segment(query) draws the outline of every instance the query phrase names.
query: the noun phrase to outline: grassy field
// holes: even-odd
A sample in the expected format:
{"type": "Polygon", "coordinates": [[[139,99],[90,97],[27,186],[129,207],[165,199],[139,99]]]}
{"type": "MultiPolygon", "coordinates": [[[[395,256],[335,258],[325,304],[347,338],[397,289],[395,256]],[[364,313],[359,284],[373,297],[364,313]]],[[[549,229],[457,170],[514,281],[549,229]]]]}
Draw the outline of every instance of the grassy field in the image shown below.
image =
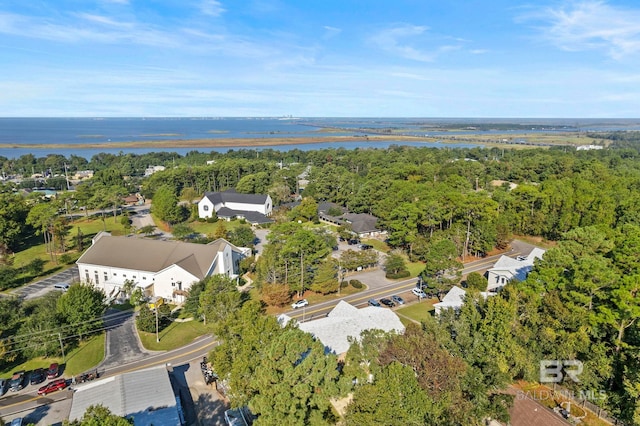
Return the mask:
{"type": "Polygon", "coordinates": [[[105,337],[104,333],[100,333],[83,342],[76,348],[66,354],[66,363],[64,363],[62,357],[39,357],[28,361],[21,364],[12,366],[10,369],[0,372],[0,377],[6,378],[10,376],[12,372],[22,370],[29,371],[38,368],[46,368],[52,363],[65,364],[64,371],[64,375],[68,377],[76,375],[94,368],[103,360],[105,348],[105,337]]]}
{"type": "Polygon", "coordinates": [[[35,236],[25,241],[23,244],[25,248],[16,252],[13,259],[13,268],[20,268],[28,264],[34,259],[39,258],[46,261],[44,265],[43,271],[39,276],[23,275],[20,277],[22,285],[27,284],[32,281],[37,279],[41,279],[67,268],[77,260],[81,254],[72,248],[75,246],[75,240],[79,228],[84,237],[83,241],[85,249],[90,246],[92,237],[99,232],[105,229],[115,235],[124,235],[124,228],[120,223],[120,216],[114,224],[113,216],[107,216],[104,223],[100,217],[92,216],[88,218],[82,217],[69,222],[69,232],[66,239],[67,253],[70,258],[70,264],[64,264],[60,262],[60,257],[63,253],[57,253],[57,263],[46,250],[42,236],[35,236]]]}
{"type": "Polygon", "coordinates": [[[377,250],[382,252],[387,253],[390,251],[390,247],[383,241],[382,241],[375,239],[362,239],[362,243],[368,244],[372,246],[377,250]]]}
{"type": "Polygon", "coordinates": [[[433,304],[439,301],[436,299],[430,299],[414,303],[395,310],[395,312],[399,315],[401,320],[405,325],[412,320],[420,322],[431,316],[434,309],[433,304]]]}
{"type": "Polygon", "coordinates": [[[198,321],[195,320],[186,322],[173,322],[167,327],[159,333],[160,342],[156,342],[156,334],[138,331],[142,344],[146,349],[155,351],[172,350],[184,346],[191,342],[196,338],[210,333],[210,330],[198,321]]]}

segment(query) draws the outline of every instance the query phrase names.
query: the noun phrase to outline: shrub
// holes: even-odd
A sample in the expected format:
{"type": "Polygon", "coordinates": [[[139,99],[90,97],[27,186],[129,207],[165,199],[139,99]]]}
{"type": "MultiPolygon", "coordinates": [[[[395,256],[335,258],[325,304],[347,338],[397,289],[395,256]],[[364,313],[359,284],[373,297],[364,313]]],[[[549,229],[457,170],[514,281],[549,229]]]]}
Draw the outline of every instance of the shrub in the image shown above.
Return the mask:
{"type": "Polygon", "coordinates": [[[349,282],[347,281],[342,281],[340,284],[340,288],[346,288],[349,284],[349,282]]]}
{"type": "Polygon", "coordinates": [[[65,264],[70,264],[74,262],[73,257],[68,253],[63,253],[59,258],[60,262],[64,263],[65,264]]]}
{"type": "Polygon", "coordinates": [[[353,279],[349,281],[349,284],[354,288],[358,289],[362,289],[364,286],[364,285],[361,281],[353,279]]]}
{"type": "Polygon", "coordinates": [[[387,272],[386,274],[386,278],[391,279],[396,279],[405,278],[410,276],[410,271],[406,270],[401,270],[396,273],[387,272]]]}

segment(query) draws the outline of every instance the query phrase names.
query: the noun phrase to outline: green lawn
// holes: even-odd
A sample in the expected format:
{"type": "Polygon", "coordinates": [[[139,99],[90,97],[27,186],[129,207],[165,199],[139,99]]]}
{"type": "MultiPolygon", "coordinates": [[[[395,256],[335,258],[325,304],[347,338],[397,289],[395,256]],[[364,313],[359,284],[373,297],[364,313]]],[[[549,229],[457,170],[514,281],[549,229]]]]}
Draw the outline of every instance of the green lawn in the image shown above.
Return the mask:
{"type": "Polygon", "coordinates": [[[432,316],[433,309],[433,304],[439,301],[436,299],[431,299],[413,303],[409,305],[395,310],[395,311],[400,317],[401,321],[405,322],[409,317],[409,321],[414,320],[420,322],[428,317],[432,316]]]}
{"type": "MultiPolygon", "coordinates": [[[[70,377],[89,370],[96,367],[104,358],[105,344],[105,337],[104,333],[100,333],[83,342],[76,348],[70,351],[66,355],[66,364],[64,370],[64,376],[70,377]]],[[[14,366],[7,370],[0,372],[0,377],[9,377],[13,371],[24,370],[28,371],[38,367],[42,368],[46,368],[52,363],[64,364],[62,357],[39,357],[14,366]]]]}
{"type": "Polygon", "coordinates": [[[156,342],[156,334],[138,331],[142,344],[146,349],[155,351],[172,350],[183,346],[193,341],[197,337],[211,333],[212,332],[199,321],[194,320],[186,322],[173,322],[167,327],[159,333],[160,342],[156,342]]]}
{"type": "MultiPolygon", "coordinates": [[[[51,254],[47,254],[42,235],[29,239],[26,243],[26,248],[15,253],[13,265],[15,268],[19,268],[30,263],[34,258],[40,258],[46,261],[43,272],[40,276],[36,277],[29,276],[24,278],[24,285],[35,279],[40,279],[53,274],[70,266],[60,263],[56,264],[51,258],[51,254]]],[[[105,226],[108,231],[115,235],[125,235],[124,227],[120,223],[120,215],[114,224],[113,216],[107,216],[103,225],[101,218],[94,217],[77,219],[69,223],[69,232],[66,239],[68,248],[74,247],[74,239],[76,236],[79,228],[84,236],[84,249],[88,248],[91,243],[91,237],[103,230],[105,226]]],[[[70,249],[68,252],[73,262],[82,254],[70,249]]],[[[62,253],[58,253],[59,258],[62,253]]]]}
{"type": "Polygon", "coordinates": [[[407,262],[407,267],[410,272],[410,277],[417,277],[425,268],[425,264],[422,262],[407,262]]]}
{"type": "Polygon", "coordinates": [[[368,244],[372,246],[377,250],[382,252],[387,253],[391,250],[389,246],[383,241],[382,241],[375,239],[362,239],[362,243],[368,244]]]}

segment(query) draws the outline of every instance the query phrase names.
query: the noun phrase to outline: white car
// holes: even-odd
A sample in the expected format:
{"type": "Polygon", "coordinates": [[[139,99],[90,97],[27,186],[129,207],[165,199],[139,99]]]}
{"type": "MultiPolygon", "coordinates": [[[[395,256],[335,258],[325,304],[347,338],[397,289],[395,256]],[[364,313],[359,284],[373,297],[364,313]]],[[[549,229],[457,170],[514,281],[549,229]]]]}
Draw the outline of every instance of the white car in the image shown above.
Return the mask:
{"type": "Polygon", "coordinates": [[[309,304],[307,300],[305,299],[303,299],[295,302],[291,305],[293,309],[295,309],[306,306],[309,304]]]}
{"type": "Polygon", "coordinates": [[[417,288],[414,288],[411,290],[413,294],[420,298],[426,298],[427,296],[425,292],[421,289],[417,288]]]}

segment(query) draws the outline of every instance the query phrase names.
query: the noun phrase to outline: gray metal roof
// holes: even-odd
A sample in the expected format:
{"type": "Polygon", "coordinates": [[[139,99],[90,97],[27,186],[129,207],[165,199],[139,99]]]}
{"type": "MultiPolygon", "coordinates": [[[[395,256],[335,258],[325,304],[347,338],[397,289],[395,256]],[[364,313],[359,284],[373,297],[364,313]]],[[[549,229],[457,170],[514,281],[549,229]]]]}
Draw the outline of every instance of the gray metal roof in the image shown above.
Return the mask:
{"type": "Polygon", "coordinates": [[[128,373],[76,386],[69,417],[71,421],[82,418],[88,406],[101,404],[110,410],[114,414],[120,416],[133,417],[135,426],[180,426],[180,420],[176,400],[170,381],[168,372],[165,365],[128,373]]]}
{"type": "Polygon", "coordinates": [[[344,301],[340,301],[327,317],[298,324],[300,329],[313,335],[322,342],[329,352],[340,354],[346,352],[350,347],[349,337],[359,340],[362,332],[366,330],[378,329],[388,332],[404,333],[405,328],[397,315],[391,309],[376,307],[369,307],[358,309],[344,301]]]}
{"type": "Polygon", "coordinates": [[[172,265],[177,264],[200,279],[205,278],[217,255],[226,245],[232,245],[222,238],[206,245],[173,241],[154,240],[141,238],[117,237],[105,235],[98,238],[90,248],[78,259],[77,263],[97,265],[144,271],[156,273],[172,265]]]}
{"type": "Polygon", "coordinates": [[[267,199],[267,195],[261,194],[247,194],[239,193],[232,189],[222,192],[205,192],[204,197],[208,198],[213,204],[230,202],[251,204],[255,204],[264,205],[267,199]]]}

